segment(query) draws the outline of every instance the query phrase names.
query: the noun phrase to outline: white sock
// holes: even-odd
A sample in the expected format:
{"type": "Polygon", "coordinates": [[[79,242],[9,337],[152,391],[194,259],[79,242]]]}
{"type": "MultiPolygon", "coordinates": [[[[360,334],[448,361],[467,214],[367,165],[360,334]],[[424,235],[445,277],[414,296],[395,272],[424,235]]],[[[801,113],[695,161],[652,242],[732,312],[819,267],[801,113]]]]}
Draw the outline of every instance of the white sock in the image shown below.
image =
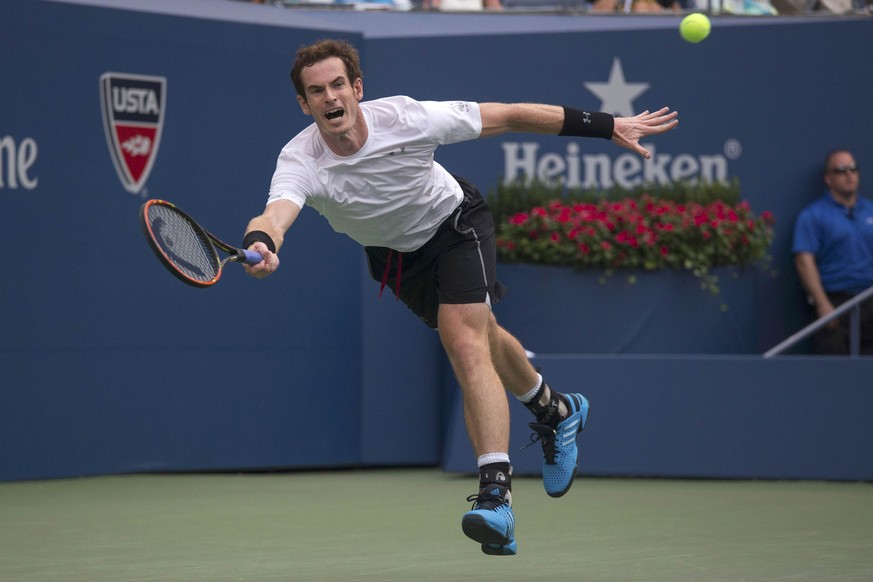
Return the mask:
{"type": "Polygon", "coordinates": [[[534,387],[529,391],[522,395],[515,397],[523,403],[527,403],[531,401],[536,395],[540,388],[542,384],[543,379],[541,374],[537,373],[537,381],[534,387]]]}
{"type": "Polygon", "coordinates": [[[480,468],[485,465],[493,463],[509,463],[510,461],[508,453],[497,452],[493,452],[484,454],[478,457],[477,462],[477,467],[480,468]]]}

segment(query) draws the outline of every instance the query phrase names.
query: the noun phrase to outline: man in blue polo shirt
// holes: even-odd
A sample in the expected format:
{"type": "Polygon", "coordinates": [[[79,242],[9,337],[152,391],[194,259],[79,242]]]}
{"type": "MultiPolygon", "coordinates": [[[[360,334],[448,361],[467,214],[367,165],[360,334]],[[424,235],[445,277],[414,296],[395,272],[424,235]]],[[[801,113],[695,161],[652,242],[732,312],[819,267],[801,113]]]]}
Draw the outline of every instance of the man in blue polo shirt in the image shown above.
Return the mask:
{"type": "MultiPolygon", "coordinates": [[[[827,189],[824,195],[805,208],[798,217],[795,226],[793,248],[797,272],[814,310],[814,317],[819,318],[831,313],[836,307],[873,285],[873,202],[858,195],[859,167],[851,152],[844,149],[835,149],[826,156],[824,168],[824,179],[827,189]]],[[[832,322],[813,337],[813,350],[820,354],[847,354],[849,350],[849,318],[845,316],[832,322]]],[[[873,299],[861,306],[861,354],[873,355],[873,299]]]]}

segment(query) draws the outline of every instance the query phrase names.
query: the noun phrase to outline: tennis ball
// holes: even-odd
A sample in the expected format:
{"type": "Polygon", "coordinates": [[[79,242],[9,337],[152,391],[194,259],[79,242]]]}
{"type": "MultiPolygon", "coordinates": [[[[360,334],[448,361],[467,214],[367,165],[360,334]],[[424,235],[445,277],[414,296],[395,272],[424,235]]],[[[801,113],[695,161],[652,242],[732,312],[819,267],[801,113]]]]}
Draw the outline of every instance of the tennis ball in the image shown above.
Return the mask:
{"type": "Polygon", "coordinates": [[[694,13],[684,17],[680,24],[680,34],[685,41],[692,43],[698,43],[705,39],[709,34],[711,29],[711,24],[709,19],[706,15],[699,13],[694,13]]]}

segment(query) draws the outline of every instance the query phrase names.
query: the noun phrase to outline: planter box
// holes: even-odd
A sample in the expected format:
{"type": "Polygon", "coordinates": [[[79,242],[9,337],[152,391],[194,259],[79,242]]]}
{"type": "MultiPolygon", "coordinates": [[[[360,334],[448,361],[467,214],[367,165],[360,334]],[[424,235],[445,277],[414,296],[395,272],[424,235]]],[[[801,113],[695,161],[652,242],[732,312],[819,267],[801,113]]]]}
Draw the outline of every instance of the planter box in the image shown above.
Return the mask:
{"type": "Polygon", "coordinates": [[[753,268],[745,271],[726,269],[717,271],[721,292],[716,296],[700,287],[700,280],[687,271],[619,271],[606,279],[601,271],[580,271],[569,268],[514,264],[499,264],[498,277],[511,291],[495,309],[498,321],[511,332],[530,350],[536,353],[608,354],[757,354],[758,322],[756,289],[761,273],[753,268]],[[630,275],[635,277],[635,283],[627,282],[630,275]]]}

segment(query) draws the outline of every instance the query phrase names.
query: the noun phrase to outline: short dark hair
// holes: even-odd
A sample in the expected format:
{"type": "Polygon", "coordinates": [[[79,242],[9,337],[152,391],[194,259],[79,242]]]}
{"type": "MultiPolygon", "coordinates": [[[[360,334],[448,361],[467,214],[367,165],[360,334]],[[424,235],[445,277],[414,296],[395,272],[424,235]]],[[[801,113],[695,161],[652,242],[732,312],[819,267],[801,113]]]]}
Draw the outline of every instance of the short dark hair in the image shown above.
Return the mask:
{"type": "Polygon", "coordinates": [[[358,78],[363,79],[358,51],[346,41],[331,39],[324,39],[309,45],[302,46],[298,49],[291,73],[291,78],[298,95],[305,98],[305,89],[301,78],[303,69],[331,57],[337,57],[344,63],[349,82],[354,83],[358,78]]]}
{"type": "Polygon", "coordinates": [[[834,156],[841,153],[847,153],[851,155],[851,151],[846,148],[842,147],[838,147],[833,149],[829,151],[824,160],[824,166],[823,170],[826,175],[830,169],[829,166],[831,161],[834,156]]]}

